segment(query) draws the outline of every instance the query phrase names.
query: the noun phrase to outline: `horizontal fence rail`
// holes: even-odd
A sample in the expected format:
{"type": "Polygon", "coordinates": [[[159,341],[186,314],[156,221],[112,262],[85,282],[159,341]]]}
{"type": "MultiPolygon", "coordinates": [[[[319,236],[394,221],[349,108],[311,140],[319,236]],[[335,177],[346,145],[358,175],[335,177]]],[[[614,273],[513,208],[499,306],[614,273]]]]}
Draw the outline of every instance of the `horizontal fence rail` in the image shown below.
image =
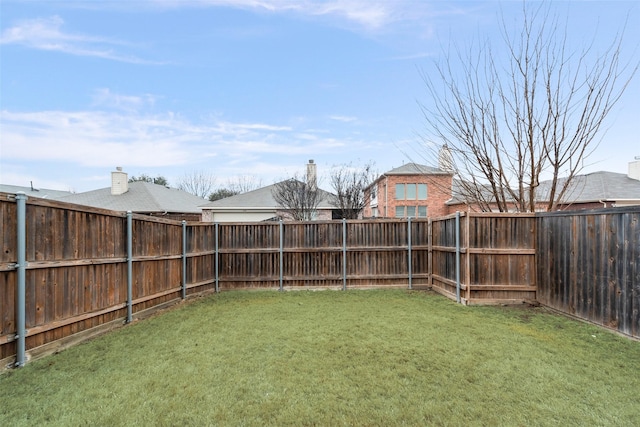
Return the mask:
{"type": "Polygon", "coordinates": [[[554,308],[638,337],[640,240],[638,222],[639,209],[593,215],[487,214],[465,213],[434,219],[356,220],[300,222],[220,223],[184,222],[110,211],[36,198],[25,199],[0,192],[0,234],[4,251],[0,252],[0,363],[21,366],[27,358],[53,351],[81,339],[197,294],[235,289],[339,289],[383,287],[430,288],[466,305],[537,300],[554,308]],[[24,204],[24,224],[19,224],[20,203],[24,204]]]}

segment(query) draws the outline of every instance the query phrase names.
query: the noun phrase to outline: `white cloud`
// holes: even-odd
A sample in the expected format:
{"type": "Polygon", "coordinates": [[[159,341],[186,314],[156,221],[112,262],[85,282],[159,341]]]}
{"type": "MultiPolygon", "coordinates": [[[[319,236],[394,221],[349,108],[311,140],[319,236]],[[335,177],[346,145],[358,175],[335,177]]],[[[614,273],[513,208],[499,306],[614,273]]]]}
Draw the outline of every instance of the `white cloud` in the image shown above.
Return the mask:
{"type": "Polygon", "coordinates": [[[126,160],[127,164],[140,167],[156,167],[189,165],[213,158],[230,159],[275,155],[279,157],[300,155],[308,153],[330,153],[337,148],[345,146],[346,142],[307,132],[299,133],[289,126],[280,126],[261,123],[234,123],[220,120],[209,123],[194,123],[174,113],[150,114],[91,111],[70,112],[60,111],[46,111],[26,113],[19,113],[0,110],[3,143],[2,150],[3,158],[8,161],[25,160],[32,161],[65,162],[90,167],[110,167],[126,160]]]}
{"type": "Polygon", "coordinates": [[[125,95],[112,92],[109,88],[102,88],[95,91],[92,96],[94,106],[112,108],[127,111],[137,111],[147,106],[153,106],[157,98],[156,96],[150,94],[138,95],[125,95]]]}
{"type": "Polygon", "coordinates": [[[329,117],[332,120],[343,122],[347,123],[356,121],[357,119],[356,117],[346,116],[337,115],[333,115],[329,117]]]}
{"type": "Polygon", "coordinates": [[[113,50],[113,46],[123,47],[129,44],[116,40],[80,34],[72,34],[63,31],[64,20],[58,16],[47,17],[22,21],[4,30],[0,36],[0,44],[15,44],[38,50],[55,51],[80,56],[88,56],[123,62],[146,64],[153,64],[154,62],[141,59],[135,56],[122,54],[113,50]]]}

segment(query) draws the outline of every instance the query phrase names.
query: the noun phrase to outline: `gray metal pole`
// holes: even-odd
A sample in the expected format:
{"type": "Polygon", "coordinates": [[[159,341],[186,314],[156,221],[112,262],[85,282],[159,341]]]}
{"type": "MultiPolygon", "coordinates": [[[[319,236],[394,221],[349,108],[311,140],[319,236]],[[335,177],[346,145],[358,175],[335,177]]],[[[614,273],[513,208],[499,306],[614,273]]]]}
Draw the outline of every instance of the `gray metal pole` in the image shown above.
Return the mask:
{"type": "Polygon", "coordinates": [[[215,292],[219,294],[219,224],[215,222],[215,292]]]}
{"type": "Polygon", "coordinates": [[[283,222],[284,221],[280,220],[279,225],[279,290],[282,291],[283,289],[283,271],[284,267],[283,256],[283,245],[284,237],[283,222]]]}
{"type": "Polygon", "coordinates": [[[409,288],[411,291],[412,287],[412,236],[411,217],[409,217],[408,220],[408,274],[409,288]]]}
{"type": "Polygon", "coordinates": [[[132,224],[132,212],[127,210],[127,312],[126,323],[130,323],[132,320],[132,293],[133,295],[132,286],[132,263],[133,259],[132,238],[133,229],[132,224]]]}
{"type": "Polygon", "coordinates": [[[455,228],[456,250],[456,300],[459,304],[461,302],[460,293],[460,212],[457,210],[455,220],[455,228]]]}
{"type": "Polygon", "coordinates": [[[186,272],[187,250],[187,239],[186,220],[183,220],[182,223],[182,300],[186,299],[187,286],[186,279],[186,272]]]}
{"type": "Polygon", "coordinates": [[[26,359],[26,204],[27,196],[23,191],[16,194],[17,210],[17,261],[16,266],[17,270],[16,321],[16,334],[17,346],[15,367],[20,367],[24,366],[26,359]]]}
{"type": "Polygon", "coordinates": [[[346,290],[347,276],[347,223],[346,219],[343,218],[343,254],[343,290],[346,290]]]}

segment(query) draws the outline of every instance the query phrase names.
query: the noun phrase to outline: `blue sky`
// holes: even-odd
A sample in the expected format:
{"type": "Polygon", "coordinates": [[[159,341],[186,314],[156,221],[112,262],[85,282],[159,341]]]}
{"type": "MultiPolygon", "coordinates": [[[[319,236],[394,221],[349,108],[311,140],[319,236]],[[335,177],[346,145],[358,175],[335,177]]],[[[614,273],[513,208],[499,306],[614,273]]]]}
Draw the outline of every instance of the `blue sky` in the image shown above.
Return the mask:
{"type": "MultiPolygon", "coordinates": [[[[303,171],[308,159],[314,159],[328,189],[327,173],[334,164],[374,162],[379,173],[412,161],[423,162],[418,149],[425,125],[418,103],[430,103],[419,70],[429,73],[449,43],[466,46],[484,37],[497,40],[500,12],[507,22],[517,22],[522,3],[518,1],[343,0],[339,1],[239,0],[77,0],[21,1],[3,0],[0,4],[0,183],[80,192],[110,186],[110,173],[118,165],[131,175],[164,175],[172,185],[194,170],[215,174],[219,186],[240,176],[251,176],[267,185],[303,171]]],[[[640,1],[577,1],[553,3],[560,16],[567,17],[569,46],[579,48],[593,39],[595,50],[605,48],[628,20],[623,48],[623,59],[640,58],[640,1]]],[[[640,154],[640,74],[636,76],[608,119],[608,132],[585,166],[584,172],[603,170],[626,173],[628,163],[640,154]]]]}

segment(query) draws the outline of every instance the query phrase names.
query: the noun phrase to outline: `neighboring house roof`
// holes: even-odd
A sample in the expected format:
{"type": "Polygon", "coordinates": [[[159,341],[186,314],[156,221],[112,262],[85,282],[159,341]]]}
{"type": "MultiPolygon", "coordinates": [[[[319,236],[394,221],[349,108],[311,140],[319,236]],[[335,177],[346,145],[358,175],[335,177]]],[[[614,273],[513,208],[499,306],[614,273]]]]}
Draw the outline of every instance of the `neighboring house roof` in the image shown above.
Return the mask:
{"type": "Polygon", "coordinates": [[[438,168],[428,166],[415,163],[408,163],[384,173],[383,176],[394,175],[452,175],[452,173],[438,168]]]}
{"type": "Polygon", "coordinates": [[[34,197],[50,199],[56,200],[66,196],[72,195],[73,193],[69,191],[54,190],[41,188],[41,189],[30,187],[16,186],[12,185],[0,184],[0,192],[17,194],[16,193],[20,192],[24,192],[28,197],[34,197]]]}
{"type": "Polygon", "coordinates": [[[128,191],[119,195],[111,195],[111,187],[71,195],[61,198],[61,201],[117,211],[126,211],[152,213],[201,213],[200,206],[204,204],[206,200],[181,190],[147,182],[138,181],[128,183],[128,191]]]}
{"type": "MultiPolygon", "coordinates": [[[[202,206],[203,209],[267,209],[278,209],[278,204],[273,196],[273,191],[279,183],[275,183],[255,190],[222,199],[211,202],[202,206]]],[[[332,194],[319,188],[321,199],[318,208],[323,209],[331,209],[335,207],[330,204],[330,198],[332,194]]]]}
{"type": "MultiPolygon", "coordinates": [[[[571,182],[563,202],[578,203],[605,201],[640,200],[640,181],[629,177],[626,174],[602,171],[587,174],[575,176],[571,182]]],[[[551,185],[551,181],[542,181],[537,192],[540,196],[539,199],[544,200],[549,191],[551,185]]],[[[561,188],[567,180],[563,178],[558,181],[557,188],[561,188]]]]}
{"type": "MultiPolygon", "coordinates": [[[[575,204],[608,201],[612,202],[631,201],[640,201],[640,180],[632,179],[626,174],[602,171],[587,174],[574,176],[560,204],[575,204]]],[[[552,184],[551,180],[541,181],[536,191],[536,198],[538,202],[547,202],[549,193],[552,184]]],[[[454,197],[446,204],[457,204],[464,203],[462,184],[457,180],[453,181],[453,191],[454,197]]],[[[494,200],[490,189],[486,187],[483,192],[487,200],[494,200]]],[[[566,182],[566,178],[560,178],[556,187],[559,191],[566,182]]]]}

